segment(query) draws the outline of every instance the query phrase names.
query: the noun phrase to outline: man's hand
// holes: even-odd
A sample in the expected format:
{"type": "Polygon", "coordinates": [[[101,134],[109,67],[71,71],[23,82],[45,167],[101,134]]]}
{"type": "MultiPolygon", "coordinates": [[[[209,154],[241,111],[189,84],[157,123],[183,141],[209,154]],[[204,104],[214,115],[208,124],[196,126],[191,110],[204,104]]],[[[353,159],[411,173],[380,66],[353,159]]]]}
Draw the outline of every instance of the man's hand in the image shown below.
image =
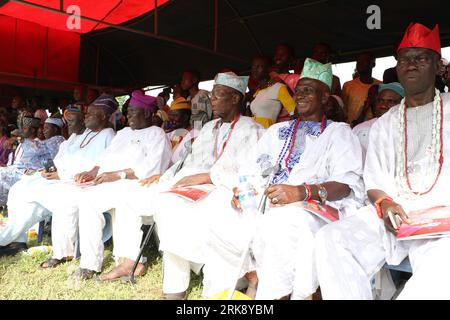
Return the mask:
{"type": "Polygon", "coordinates": [[[92,181],[96,178],[99,168],[97,167],[96,167],[92,169],[93,170],[83,172],[76,175],[74,179],[76,183],[83,183],[87,182],[92,181]]]}
{"type": "Polygon", "coordinates": [[[48,180],[59,180],[59,177],[57,171],[53,172],[50,172],[42,171],[41,174],[42,177],[48,180]]]}
{"type": "Polygon", "coordinates": [[[270,201],[274,204],[287,204],[299,201],[302,201],[305,197],[305,193],[301,186],[296,186],[281,184],[279,185],[274,185],[267,188],[265,194],[267,194],[270,201]]]}
{"type": "Polygon", "coordinates": [[[92,172],[88,171],[80,173],[76,175],[75,176],[75,182],[78,183],[83,183],[91,181],[95,179],[97,177],[92,172]]]}
{"type": "Polygon", "coordinates": [[[141,186],[145,186],[147,187],[154,183],[158,183],[162,175],[155,175],[148,177],[139,181],[139,183],[141,186]]]}
{"type": "Polygon", "coordinates": [[[383,220],[386,227],[388,231],[389,231],[395,235],[397,234],[398,229],[403,222],[410,224],[411,221],[405,212],[401,205],[389,200],[383,200],[380,205],[383,215],[383,220]],[[395,225],[392,224],[395,223],[395,225]]]}
{"type": "Polygon", "coordinates": [[[94,180],[94,185],[97,185],[102,183],[113,182],[121,179],[119,173],[115,172],[106,172],[97,176],[94,180]]]}
{"type": "Polygon", "coordinates": [[[195,185],[208,184],[212,183],[209,173],[201,173],[203,174],[198,174],[185,177],[178,181],[174,186],[175,187],[183,187],[195,185]]]}
{"type": "Polygon", "coordinates": [[[241,203],[240,205],[239,196],[239,191],[237,187],[235,187],[232,189],[233,193],[233,197],[231,203],[232,207],[240,212],[242,212],[241,203]]]}
{"type": "MultiPolygon", "coordinates": [[[[243,211],[241,205],[239,198],[239,190],[236,186],[232,189],[233,193],[233,197],[231,201],[231,204],[234,209],[240,212],[242,212],[243,211]]],[[[258,195],[258,193],[254,188],[253,190],[254,196],[258,195]]]]}

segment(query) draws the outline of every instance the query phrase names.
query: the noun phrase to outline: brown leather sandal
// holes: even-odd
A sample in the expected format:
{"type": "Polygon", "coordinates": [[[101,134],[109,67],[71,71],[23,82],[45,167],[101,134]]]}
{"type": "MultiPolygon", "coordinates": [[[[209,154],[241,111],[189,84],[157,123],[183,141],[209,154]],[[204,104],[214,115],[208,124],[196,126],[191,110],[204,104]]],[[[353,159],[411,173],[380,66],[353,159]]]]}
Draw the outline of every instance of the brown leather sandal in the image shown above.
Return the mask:
{"type": "Polygon", "coordinates": [[[67,262],[72,260],[73,259],[69,258],[58,259],[51,258],[47,260],[40,264],[40,268],[45,269],[49,268],[53,268],[59,265],[67,262]]]}

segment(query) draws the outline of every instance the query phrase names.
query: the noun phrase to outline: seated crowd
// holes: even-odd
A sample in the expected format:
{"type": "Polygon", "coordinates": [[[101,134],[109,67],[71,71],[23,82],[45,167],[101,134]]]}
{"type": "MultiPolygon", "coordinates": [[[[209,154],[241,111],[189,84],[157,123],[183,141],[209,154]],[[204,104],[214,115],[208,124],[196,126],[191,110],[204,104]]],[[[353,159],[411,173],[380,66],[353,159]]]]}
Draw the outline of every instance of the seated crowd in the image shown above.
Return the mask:
{"type": "Polygon", "coordinates": [[[51,219],[52,257],[40,264],[40,268],[51,268],[76,258],[76,242],[81,253],[79,267],[72,276],[79,279],[116,280],[129,274],[137,262],[135,276],[146,273],[145,256],[137,261],[143,236],[142,223],[149,218],[155,222],[163,259],[163,299],[184,299],[190,283],[190,271],[203,275],[203,297],[215,297],[236,283],[253,299],[309,299],[320,288],[323,299],[375,299],[372,277],[387,263],[397,265],[409,256],[413,272],[399,299],[448,298],[450,260],[445,253],[450,247],[450,238],[399,241],[396,237],[399,225],[410,223],[408,211],[450,205],[444,193],[450,174],[446,141],[450,128],[450,95],[436,88],[438,79],[449,85],[448,69],[443,65],[438,27],[431,30],[418,23],[409,26],[396,49],[397,64],[394,81],[380,81],[371,77],[376,58],[367,51],[358,56],[355,78],[341,86],[339,78],[332,74],[330,45],[317,42],[308,59],[296,61],[292,48],[284,44],[277,46],[273,60],[263,56],[253,58],[250,77],[223,70],[216,75],[212,92],[199,89],[200,74],[193,70],[183,72],[179,84],[155,97],[148,95],[142,90],[134,90],[120,111],[114,95],[76,88],[73,102],[48,116],[36,99],[28,106],[20,96],[13,99],[12,114],[0,115],[0,204],[8,210],[8,223],[0,232],[0,256],[13,255],[27,248],[27,231],[38,222],[51,219]],[[117,266],[107,273],[102,273],[104,253],[103,231],[105,223],[104,211],[113,215],[113,251],[117,266]],[[338,212],[339,220],[330,223],[305,210],[305,202],[320,204],[338,212]],[[189,201],[170,191],[180,187],[200,186],[208,187],[208,193],[198,201],[189,201]],[[255,204],[261,203],[262,215],[243,201],[241,188],[247,180],[255,204]],[[274,173],[268,178],[266,172],[272,168],[274,173]],[[171,92],[174,98],[168,107],[171,92]]]}

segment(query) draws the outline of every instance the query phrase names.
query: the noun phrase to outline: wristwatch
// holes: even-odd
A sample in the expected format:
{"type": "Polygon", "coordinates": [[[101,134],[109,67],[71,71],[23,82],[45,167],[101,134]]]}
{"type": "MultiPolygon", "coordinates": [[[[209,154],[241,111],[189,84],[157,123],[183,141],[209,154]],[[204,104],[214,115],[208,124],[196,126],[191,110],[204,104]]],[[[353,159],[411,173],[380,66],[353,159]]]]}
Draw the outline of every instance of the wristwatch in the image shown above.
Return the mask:
{"type": "Polygon", "coordinates": [[[318,195],[320,199],[320,201],[323,205],[326,202],[328,194],[326,189],[323,185],[319,184],[318,187],[318,195]]]}
{"type": "Polygon", "coordinates": [[[119,172],[118,173],[118,174],[121,180],[122,179],[126,179],[126,177],[127,175],[125,171],[121,171],[119,172]]]}

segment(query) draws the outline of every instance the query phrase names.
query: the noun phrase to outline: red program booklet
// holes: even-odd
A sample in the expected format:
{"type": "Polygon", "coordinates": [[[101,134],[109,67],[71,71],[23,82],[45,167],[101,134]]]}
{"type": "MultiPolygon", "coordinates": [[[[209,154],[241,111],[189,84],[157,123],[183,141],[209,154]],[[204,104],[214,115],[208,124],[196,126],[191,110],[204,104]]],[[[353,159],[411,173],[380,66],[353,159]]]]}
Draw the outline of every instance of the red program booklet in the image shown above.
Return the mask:
{"type": "Polygon", "coordinates": [[[339,220],[339,214],[338,210],[328,205],[319,203],[319,202],[312,200],[307,200],[309,201],[296,202],[293,204],[303,209],[304,210],[309,212],[329,223],[332,222],[339,220]]]}
{"type": "Polygon", "coordinates": [[[397,240],[405,240],[424,239],[450,236],[450,206],[437,206],[435,207],[408,212],[408,216],[412,222],[411,224],[402,223],[398,231],[397,236],[397,240]]]}
{"type": "Polygon", "coordinates": [[[195,202],[201,199],[206,196],[212,191],[215,189],[215,185],[211,184],[205,184],[201,185],[197,185],[185,187],[181,187],[173,188],[164,192],[173,193],[189,201],[194,202],[195,202]]]}

